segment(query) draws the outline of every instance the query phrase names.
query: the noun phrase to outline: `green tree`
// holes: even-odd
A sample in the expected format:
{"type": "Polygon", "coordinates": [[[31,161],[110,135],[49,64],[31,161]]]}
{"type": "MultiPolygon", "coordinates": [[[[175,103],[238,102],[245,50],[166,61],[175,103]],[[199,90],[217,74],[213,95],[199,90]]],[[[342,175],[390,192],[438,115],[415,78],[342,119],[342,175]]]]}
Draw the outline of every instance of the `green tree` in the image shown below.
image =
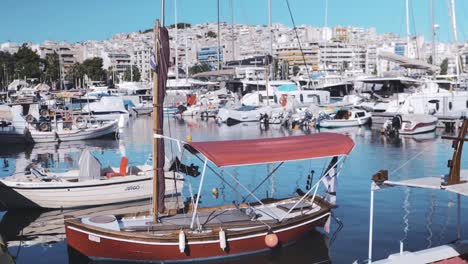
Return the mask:
{"type": "Polygon", "coordinates": [[[0,87],[7,87],[11,81],[13,81],[14,77],[15,67],[14,69],[15,64],[13,55],[7,52],[0,51],[0,87]]]}
{"type": "Polygon", "coordinates": [[[86,74],[85,68],[83,65],[83,64],[78,63],[74,63],[70,68],[66,77],[67,80],[72,82],[76,88],[78,85],[78,83],[83,84],[84,75],[86,74]]]}
{"type": "Polygon", "coordinates": [[[85,73],[88,77],[89,78],[94,81],[101,81],[105,80],[106,76],[106,74],[102,67],[103,67],[103,62],[102,58],[94,57],[95,58],[88,59],[83,62],[83,65],[85,73]]]}
{"type": "Polygon", "coordinates": [[[294,65],[292,69],[293,75],[293,76],[297,76],[298,72],[299,74],[300,68],[299,67],[295,65],[295,67],[294,65]]]}
{"type": "Polygon", "coordinates": [[[44,76],[45,82],[49,84],[50,85],[54,82],[60,80],[60,68],[59,55],[55,52],[51,54],[47,54],[44,62],[45,66],[44,76]]]}
{"type": "Polygon", "coordinates": [[[40,67],[40,59],[39,55],[25,45],[24,43],[14,55],[15,65],[15,73],[17,77],[21,79],[26,77],[27,78],[39,78],[41,74],[40,67]]]}
{"type": "Polygon", "coordinates": [[[460,73],[463,73],[464,71],[464,65],[462,56],[459,56],[459,65],[460,73]]]}
{"type": "MultiPolygon", "coordinates": [[[[139,69],[136,65],[134,65],[132,66],[133,70],[133,81],[137,81],[136,82],[140,81],[141,75],[139,69]]],[[[132,72],[130,68],[127,68],[125,72],[124,71],[123,80],[126,81],[131,81],[132,79],[132,72]]]]}
{"type": "Polygon", "coordinates": [[[441,68],[440,73],[442,75],[446,75],[448,70],[448,58],[445,58],[442,62],[440,66],[440,70],[441,68]]]}
{"type": "Polygon", "coordinates": [[[374,75],[378,75],[377,65],[374,65],[374,69],[372,74],[374,75]]]}
{"type": "Polygon", "coordinates": [[[212,38],[217,38],[217,34],[216,33],[212,31],[208,31],[206,34],[207,37],[212,38]]]}
{"type": "MultiPolygon", "coordinates": [[[[191,26],[191,24],[189,23],[179,22],[181,23],[177,23],[177,28],[181,29],[182,28],[190,28],[191,26]]],[[[173,24],[168,27],[170,28],[174,28],[175,26],[175,24],[173,24]]]]}
{"type": "Polygon", "coordinates": [[[205,63],[198,64],[198,63],[189,68],[189,74],[192,75],[203,72],[211,71],[211,66],[205,63]]]}

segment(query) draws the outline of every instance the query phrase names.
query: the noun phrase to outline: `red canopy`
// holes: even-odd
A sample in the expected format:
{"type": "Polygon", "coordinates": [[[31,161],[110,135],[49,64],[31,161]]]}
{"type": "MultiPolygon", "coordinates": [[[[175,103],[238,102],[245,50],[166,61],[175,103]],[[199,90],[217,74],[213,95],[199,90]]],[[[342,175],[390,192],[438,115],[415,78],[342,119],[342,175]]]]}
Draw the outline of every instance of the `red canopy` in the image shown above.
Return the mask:
{"type": "Polygon", "coordinates": [[[219,167],[256,164],[309,159],[348,155],[352,150],[354,146],[354,142],[347,136],[335,133],[320,133],[311,135],[261,139],[200,142],[187,143],[219,167]]]}

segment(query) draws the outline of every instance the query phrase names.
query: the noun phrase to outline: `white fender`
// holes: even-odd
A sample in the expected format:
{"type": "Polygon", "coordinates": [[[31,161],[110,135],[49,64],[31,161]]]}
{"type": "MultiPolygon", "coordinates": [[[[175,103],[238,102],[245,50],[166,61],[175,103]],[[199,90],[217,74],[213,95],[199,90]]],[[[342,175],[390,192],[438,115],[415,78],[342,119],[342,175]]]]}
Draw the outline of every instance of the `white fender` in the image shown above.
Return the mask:
{"type": "Polygon", "coordinates": [[[225,250],[227,246],[226,239],[225,231],[222,228],[219,232],[219,238],[220,246],[223,251],[225,250]]]}
{"type": "Polygon", "coordinates": [[[185,234],[183,230],[180,230],[179,235],[179,247],[180,253],[184,253],[185,251],[186,242],[185,241],[185,234]]]}

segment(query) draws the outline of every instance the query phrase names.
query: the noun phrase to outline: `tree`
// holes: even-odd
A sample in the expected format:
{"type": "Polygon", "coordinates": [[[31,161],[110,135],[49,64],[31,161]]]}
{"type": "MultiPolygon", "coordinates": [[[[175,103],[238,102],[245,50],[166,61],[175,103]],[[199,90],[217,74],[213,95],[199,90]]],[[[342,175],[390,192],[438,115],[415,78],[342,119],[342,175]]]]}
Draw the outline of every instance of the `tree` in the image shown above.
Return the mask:
{"type": "Polygon", "coordinates": [[[94,57],[95,58],[84,60],[83,65],[85,73],[88,77],[89,78],[94,81],[101,81],[105,80],[106,74],[102,67],[103,67],[103,62],[102,58],[94,57]]]}
{"type": "MultiPolygon", "coordinates": [[[[137,81],[136,82],[140,81],[141,75],[138,67],[134,65],[132,66],[133,70],[133,81],[137,81]]],[[[127,68],[125,72],[124,71],[123,80],[126,81],[131,81],[132,79],[132,72],[130,68],[127,68]]]]}
{"type": "Polygon", "coordinates": [[[205,63],[198,64],[198,63],[193,66],[189,68],[189,74],[192,75],[203,72],[211,71],[211,66],[205,63]]]}
{"type": "Polygon", "coordinates": [[[292,73],[293,71],[293,76],[297,76],[298,72],[299,74],[300,69],[296,64],[294,67],[293,65],[292,73]]]}
{"type": "Polygon", "coordinates": [[[460,73],[463,73],[464,71],[464,65],[462,56],[459,56],[459,60],[457,61],[459,61],[459,65],[460,73]]]}
{"type": "Polygon", "coordinates": [[[440,66],[440,75],[446,75],[448,70],[448,58],[445,58],[442,62],[440,66]]]}
{"type": "Polygon", "coordinates": [[[206,34],[207,37],[212,38],[217,38],[217,34],[216,33],[212,31],[208,31],[206,34]]]}
{"type": "Polygon", "coordinates": [[[433,64],[433,60],[432,55],[430,55],[427,62],[429,63],[427,64],[433,64]]]}
{"type": "Polygon", "coordinates": [[[45,66],[44,77],[44,81],[50,85],[54,82],[60,80],[60,68],[59,55],[55,52],[51,54],[47,54],[44,62],[45,66]]]}
{"type": "Polygon", "coordinates": [[[15,70],[14,65],[15,67],[14,59],[13,55],[7,52],[0,51],[0,87],[7,87],[9,84],[13,79],[13,77],[15,70]]]}
{"type": "Polygon", "coordinates": [[[14,55],[15,65],[15,73],[18,78],[39,78],[41,74],[40,67],[40,59],[39,55],[25,45],[24,43],[14,55]]]}
{"type": "Polygon", "coordinates": [[[70,68],[66,77],[67,80],[73,82],[73,83],[76,88],[78,85],[78,83],[83,84],[83,79],[86,72],[84,65],[79,63],[74,63],[70,68]]]}

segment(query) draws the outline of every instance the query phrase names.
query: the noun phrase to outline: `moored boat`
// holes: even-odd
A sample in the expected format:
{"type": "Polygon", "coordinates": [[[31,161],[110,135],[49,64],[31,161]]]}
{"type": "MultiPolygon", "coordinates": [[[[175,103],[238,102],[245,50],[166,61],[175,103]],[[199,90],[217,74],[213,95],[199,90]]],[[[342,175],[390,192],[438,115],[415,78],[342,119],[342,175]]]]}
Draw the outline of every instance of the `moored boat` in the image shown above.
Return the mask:
{"type": "Polygon", "coordinates": [[[342,109],[344,110],[339,110],[333,115],[322,117],[318,117],[317,123],[319,127],[330,128],[346,127],[353,126],[359,126],[367,124],[371,118],[371,114],[364,110],[358,109],[342,109]]]}
{"type": "Polygon", "coordinates": [[[169,39],[167,29],[156,26],[156,57],[160,63],[155,77],[154,102],[154,169],[156,173],[154,182],[153,209],[145,215],[106,215],[65,220],[67,244],[82,254],[93,259],[109,259],[114,260],[167,262],[196,261],[232,257],[264,251],[293,243],[317,226],[322,226],[330,219],[331,209],[335,206],[336,182],[343,163],[354,147],[354,142],[345,135],[329,133],[292,137],[244,140],[200,142],[182,142],[162,135],[162,123],[163,111],[161,103],[164,99],[169,53],[169,39]],[[260,199],[256,191],[273,175],[269,172],[258,186],[250,190],[228,171],[229,167],[268,164],[276,165],[275,171],[286,163],[302,161],[322,158],[329,166],[315,183],[304,191],[298,190],[298,195],[279,199],[260,199]],[[185,209],[175,212],[165,209],[164,202],[165,176],[162,169],[164,165],[164,138],[176,141],[179,146],[200,160],[203,164],[197,195],[186,203],[185,209]],[[199,208],[200,198],[206,178],[215,175],[236,192],[239,192],[240,201],[227,205],[199,208]],[[329,200],[317,194],[322,183],[326,189],[329,200]],[[209,169],[213,174],[207,175],[209,169]],[[240,193],[239,188],[247,194],[240,193]],[[216,166],[221,172],[211,166],[216,166]]]}

